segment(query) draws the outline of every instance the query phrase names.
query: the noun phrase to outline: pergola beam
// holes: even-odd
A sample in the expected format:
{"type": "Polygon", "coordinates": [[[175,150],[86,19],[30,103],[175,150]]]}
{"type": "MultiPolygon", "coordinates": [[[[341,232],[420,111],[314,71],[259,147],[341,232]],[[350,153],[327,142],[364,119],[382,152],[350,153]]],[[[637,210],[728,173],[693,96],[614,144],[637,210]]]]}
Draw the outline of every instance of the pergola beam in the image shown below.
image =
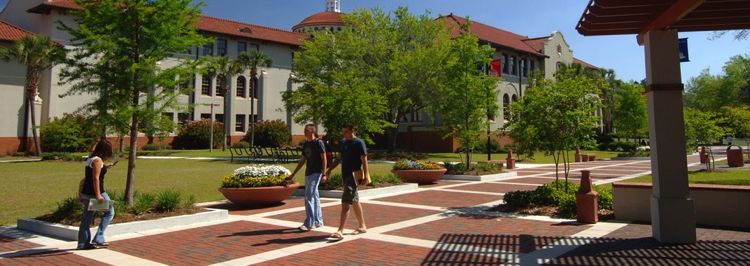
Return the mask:
{"type": "Polygon", "coordinates": [[[640,31],[637,37],[638,44],[643,46],[643,39],[645,34],[651,31],[664,29],[674,24],[682,18],[684,17],[696,8],[705,2],[705,0],[678,0],[640,31]]]}

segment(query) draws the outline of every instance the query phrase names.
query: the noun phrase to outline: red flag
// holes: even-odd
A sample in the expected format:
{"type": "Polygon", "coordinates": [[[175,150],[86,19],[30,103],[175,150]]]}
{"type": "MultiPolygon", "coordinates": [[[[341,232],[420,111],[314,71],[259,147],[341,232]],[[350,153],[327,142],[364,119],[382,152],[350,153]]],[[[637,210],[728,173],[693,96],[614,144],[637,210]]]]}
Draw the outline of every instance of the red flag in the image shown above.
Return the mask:
{"type": "Polygon", "coordinates": [[[502,63],[500,59],[493,59],[490,64],[490,71],[491,75],[497,76],[501,76],[502,68],[502,63]]]}

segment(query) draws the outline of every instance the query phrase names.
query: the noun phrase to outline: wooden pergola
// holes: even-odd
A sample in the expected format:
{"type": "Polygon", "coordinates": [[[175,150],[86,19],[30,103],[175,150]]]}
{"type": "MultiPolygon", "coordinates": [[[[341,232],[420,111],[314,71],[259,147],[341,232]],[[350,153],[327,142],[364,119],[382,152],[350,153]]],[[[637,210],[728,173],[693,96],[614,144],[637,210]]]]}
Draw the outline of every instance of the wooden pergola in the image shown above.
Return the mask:
{"type": "Polygon", "coordinates": [[[645,47],[645,58],[649,120],[649,128],[653,182],[653,192],[651,198],[651,217],[653,236],[659,241],[667,243],[692,243],[696,241],[694,205],[689,193],[684,130],[682,90],[678,45],[678,31],[706,31],[750,29],[750,0],[590,0],[576,28],[579,33],[586,36],[628,34],[637,34],[637,43],[645,47]]]}

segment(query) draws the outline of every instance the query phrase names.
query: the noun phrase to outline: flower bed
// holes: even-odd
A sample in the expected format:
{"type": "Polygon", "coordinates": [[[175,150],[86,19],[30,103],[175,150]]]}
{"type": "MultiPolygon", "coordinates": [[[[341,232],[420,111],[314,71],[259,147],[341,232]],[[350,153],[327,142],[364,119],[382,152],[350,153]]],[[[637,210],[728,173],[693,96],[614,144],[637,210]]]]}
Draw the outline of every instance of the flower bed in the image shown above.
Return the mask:
{"type": "Polygon", "coordinates": [[[221,188],[219,190],[228,200],[236,204],[245,205],[271,204],[280,202],[292,195],[299,186],[298,184],[293,184],[293,181],[285,179],[292,173],[283,166],[273,165],[251,165],[238,168],[234,171],[232,175],[227,176],[223,179],[221,188]]]}
{"type": "MultiPolygon", "coordinates": [[[[493,211],[512,212],[523,214],[544,215],[565,218],[575,218],[577,209],[575,194],[579,187],[577,183],[561,181],[555,181],[538,187],[534,190],[526,191],[514,191],[506,193],[503,198],[505,203],[494,207],[489,210],[493,211]]],[[[612,218],[613,198],[611,188],[603,186],[594,186],[594,190],[598,193],[598,198],[599,214],[602,219],[612,218]]]]}
{"type": "Polygon", "coordinates": [[[433,162],[423,161],[401,160],[394,164],[392,172],[396,174],[402,181],[407,182],[424,184],[427,183],[433,183],[441,178],[446,173],[446,169],[440,165],[433,162]]]}

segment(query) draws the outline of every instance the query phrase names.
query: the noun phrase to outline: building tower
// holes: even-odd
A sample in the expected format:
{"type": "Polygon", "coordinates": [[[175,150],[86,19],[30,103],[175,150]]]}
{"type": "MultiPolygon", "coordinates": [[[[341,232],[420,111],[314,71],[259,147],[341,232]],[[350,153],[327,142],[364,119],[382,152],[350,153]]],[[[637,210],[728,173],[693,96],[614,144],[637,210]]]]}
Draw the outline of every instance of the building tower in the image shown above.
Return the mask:
{"type": "Polygon", "coordinates": [[[335,12],[340,13],[340,0],[326,0],[326,11],[329,12],[335,12]]]}

